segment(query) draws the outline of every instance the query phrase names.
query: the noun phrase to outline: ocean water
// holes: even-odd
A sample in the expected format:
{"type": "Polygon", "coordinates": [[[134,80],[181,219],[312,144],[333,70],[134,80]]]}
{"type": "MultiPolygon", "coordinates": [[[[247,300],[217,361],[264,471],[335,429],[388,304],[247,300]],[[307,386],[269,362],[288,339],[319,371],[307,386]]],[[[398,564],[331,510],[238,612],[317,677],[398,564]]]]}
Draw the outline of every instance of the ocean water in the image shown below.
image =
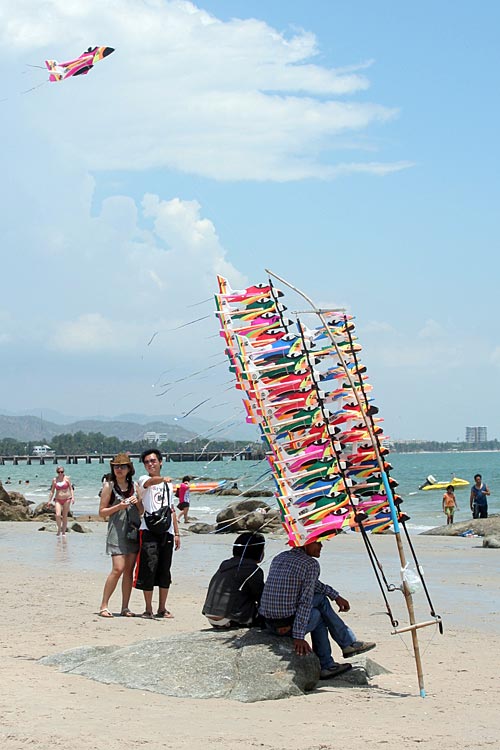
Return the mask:
{"type": "MultiPolygon", "coordinates": [[[[408,525],[415,533],[445,523],[441,507],[442,491],[419,491],[418,487],[424,482],[427,475],[431,474],[439,481],[448,481],[453,474],[472,483],[474,474],[481,473],[491,492],[489,503],[490,513],[500,513],[500,452],[473,452],[393,454],[388,458],[394,467],[391,474],[399,483],[398,492],[404,499],[403,509],[410,518],[408,525]]],[[[186,474],[199,478],[216,480],[227,479],[238,484],[240,490],[252,488],[273,491],[273,484],[268,473],[268,466],[265,460],[258,462],[226,460],[207,462],[164,463],[163,470],[175,480],[180,480],[186,474]]],[[[24,464],[0,466],[0,478],[6,489],[22,492],[27,499],[37,504],[47,499],[52,478],[56,475],[53,463],[40,466],[37,462],[29,466],[24,464]],[[6,484],[9,477],[11,484],[6,484]]],[[[64,466],[75,487],[75,504],[72,510],[76,516],[97,513],[99,504],[98,494],[102,475],[109,470],[108,465],[95,462],[89,465],[82,463],[64,466]]],[[[236,498],[208,495],[200,495],[193,493],[191,497],[191,515],[204,522],[213,523],[219,510],[236,498]]],[[[460,511],[455,515],[456,521],[470,519],[469,498],[470,487],[456,491],[460,511]]],[[[144,473],[142,465],[136,463],[136,476],[144,473]]],[[[265,500],[272,505],[275,501],[270,497],[265,500]]]]}

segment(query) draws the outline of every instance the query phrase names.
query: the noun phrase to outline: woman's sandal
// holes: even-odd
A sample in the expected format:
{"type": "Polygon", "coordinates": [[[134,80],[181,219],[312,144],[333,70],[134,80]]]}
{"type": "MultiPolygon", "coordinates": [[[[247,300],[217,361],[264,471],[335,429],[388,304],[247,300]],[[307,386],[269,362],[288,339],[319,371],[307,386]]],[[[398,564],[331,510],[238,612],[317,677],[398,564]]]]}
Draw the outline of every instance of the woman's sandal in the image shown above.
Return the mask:
{"type": "Polygon", "coordinates": [[[120,614],[123,617],[133,617],[137,616],[128,608],[126,608],[122,610],[120,614]]]}
{"type": "Polygon", "coordinates": [[[104,608],[99,611],[99,616],[105,618],[113,618],[114,616],[108,608],[104,608]]]}
{"type": "Polygon", "coordinates": [[[170,611],[166,610],[160,610],[156,613],[155,617],[161,619],[172,619],[175,617],[174,616],[170,611]]]}

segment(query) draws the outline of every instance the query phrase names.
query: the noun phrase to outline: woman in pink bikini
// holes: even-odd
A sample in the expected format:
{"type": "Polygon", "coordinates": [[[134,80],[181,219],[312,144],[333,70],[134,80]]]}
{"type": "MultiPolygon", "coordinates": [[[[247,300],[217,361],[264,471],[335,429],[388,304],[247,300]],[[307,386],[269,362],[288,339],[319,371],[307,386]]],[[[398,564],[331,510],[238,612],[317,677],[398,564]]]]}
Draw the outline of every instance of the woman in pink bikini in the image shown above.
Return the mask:
{"type": "Polygon", "coordinates": [[[57,528],[57,536],[65,536],[67,528],[67,522],[69,510],[71,505],[74,501],[74,496],[73,487],[69,476],[66,476],[62,467],[58,466],[56,470],[57,476],[53,479],[49,496],[49,503],[55,503],[55,513],[57,528]]]}

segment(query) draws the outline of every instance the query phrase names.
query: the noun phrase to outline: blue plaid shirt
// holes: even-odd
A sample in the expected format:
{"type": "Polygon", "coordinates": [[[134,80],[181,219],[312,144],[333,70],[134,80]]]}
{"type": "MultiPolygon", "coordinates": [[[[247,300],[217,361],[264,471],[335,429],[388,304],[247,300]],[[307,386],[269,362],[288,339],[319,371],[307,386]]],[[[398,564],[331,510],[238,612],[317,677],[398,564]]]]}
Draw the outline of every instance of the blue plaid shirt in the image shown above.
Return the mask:
{"type": "Polygon", "coordinates": [[[339,596],[338,592],[330,586],[319,581],[320,565],[316,558],[309,556],[302,547],[296,547],[278,554],[272,561],[262,596],[259,611],[264,618],[274,620],[295,616],[292,631],[292,636],[297,639],[304,639],[312,608],[313,597],[315,593],[321,593],[333,600],[339,596]]]}

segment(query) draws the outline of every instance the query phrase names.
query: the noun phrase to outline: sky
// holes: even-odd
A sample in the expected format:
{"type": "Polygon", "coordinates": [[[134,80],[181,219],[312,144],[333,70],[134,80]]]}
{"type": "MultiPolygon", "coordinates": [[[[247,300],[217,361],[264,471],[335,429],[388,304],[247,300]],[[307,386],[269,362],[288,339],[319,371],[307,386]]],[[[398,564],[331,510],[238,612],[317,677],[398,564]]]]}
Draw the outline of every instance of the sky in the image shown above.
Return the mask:
{"type": "Polygon", "coordinates": [[[0,224],[0,411],[21,412],[49,409],[81,417],[130,413],[184,415],[196,406],[195,415],[228,428],[245,420],[227,368],[213,304],[217,273],[226,276],[234,289],[266,280],[266,267],[297,285],[322,306],[342,305],[355,315],[362,355],[387,434],[394,439],[464,440],[465,425],[486,425],[489,438],[500,437],[500,405],[496,390],[500,366],[499,301],[499,46],[500,5],[494,0],[460,1],[330,0],[198,0],[3,0],[0,10],[2,220],[0,224]],[[69,60],[95,44],[116,48],[86,76],[48,84],[45,59],[69,60]]]}

